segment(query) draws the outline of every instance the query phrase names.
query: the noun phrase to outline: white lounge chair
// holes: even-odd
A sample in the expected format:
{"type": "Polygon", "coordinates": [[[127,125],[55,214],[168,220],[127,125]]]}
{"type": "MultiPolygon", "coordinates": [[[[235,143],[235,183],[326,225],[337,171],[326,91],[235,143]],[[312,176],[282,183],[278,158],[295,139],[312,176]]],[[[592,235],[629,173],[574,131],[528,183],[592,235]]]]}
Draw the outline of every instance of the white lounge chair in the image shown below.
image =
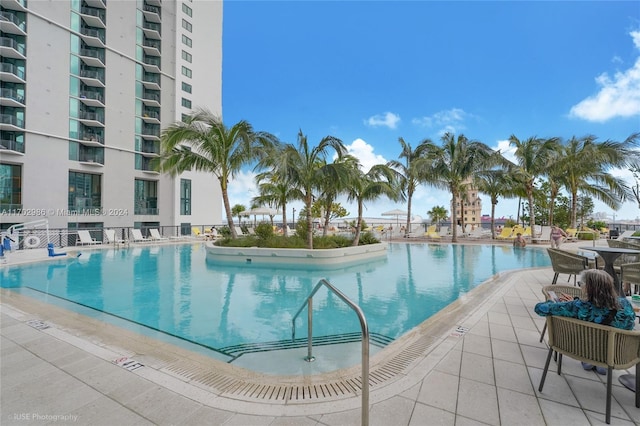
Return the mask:
{"type": "Polygon", "coordinates": [[[96,240],[97,239],[92,238],[88,230],[78,230],[77,232],[78,234],[79,240],[80,241],[76,240],[76,245],[94,245],[101,244],[101,242],[96,240]]]}
{"type": "Polygon", "coordinates": [[[148,242],[153,241],[150,239],[142,236],[141,230],[137,229],[132,229],[130,230],[133,242],[148,242]]]}
{"type": "Polygon", "coordinates": [[[635,232],[634,230],[627,230],[618,236],[617,240],[622,241],[628,237],[632,237],[635,232]]]}
{"type": "Polygon", "coordinates": [[[245,235],[240,226],[234,226],[235,232],[237,237],[243,236],[245,235]]]}
{"type": "Polygon", "coordinates": [[[111,229],[106,229],[104,230],[105,240],[110,244],[118,244],[125,243],[126,241],[122,239],[117,238],[115,230],[111,229]]]}
{"type": "Polygon", "coordinates": [[[439,233],[440,237],[446,237],[450,236],[449,231],[449,227],[443,226],[442,228],[441,226],[439,233]]]}
{"type": "Polygon", "coordinates": [[[158,229],[157,229],[154,228],[149,230],[151,236],[150,239],[156,241],[165,241],[169,239],[169,238],[161,236],[158,229]]]}

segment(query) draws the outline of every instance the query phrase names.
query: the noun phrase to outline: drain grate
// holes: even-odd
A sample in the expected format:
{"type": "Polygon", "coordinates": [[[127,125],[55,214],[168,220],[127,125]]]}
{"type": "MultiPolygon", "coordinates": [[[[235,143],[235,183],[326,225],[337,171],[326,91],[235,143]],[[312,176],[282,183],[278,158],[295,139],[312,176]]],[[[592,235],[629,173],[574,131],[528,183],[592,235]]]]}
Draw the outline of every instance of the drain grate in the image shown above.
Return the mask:
{"type": "Polygon", "coordinates": [[[26,324],[36,329],[40,330],[44,330],[50,328],[50,326],[41,320],[35,319],[36,320],[31,320],[26,322],[26,324]]]}
{"type": "MultiPolygon", "coordinates": [[[[357,396],[361,393],[362,383],[360,374],[324,380],[320,377],[318,383],[308,384],[281,384],[258,383],[254,380],[231,376],[223,373],[213,372],[199,365],[180,360],[161,369],[188,381],[200,384],[223,396],[227,396],[241,399],[277,402],[329,399],[333,399],[357,396]]],[[[404,373],[411,364],[425,355],[436,340],[429,336],[424,336],[388,360],[371,368],[369,376],[369,383],[371,388],[378,386],[404,373]]],[[[309,381],[308,376],[305,381],[309,381]]]]}

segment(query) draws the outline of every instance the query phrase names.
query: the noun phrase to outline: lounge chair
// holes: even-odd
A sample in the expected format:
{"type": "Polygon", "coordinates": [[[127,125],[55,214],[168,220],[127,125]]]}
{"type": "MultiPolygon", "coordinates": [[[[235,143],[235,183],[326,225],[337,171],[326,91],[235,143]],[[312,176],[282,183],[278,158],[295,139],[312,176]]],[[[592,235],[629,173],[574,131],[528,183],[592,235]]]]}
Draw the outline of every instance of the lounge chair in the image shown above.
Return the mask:
{"type": "Polygon", "coordinates": [[[169,238],[161,236],[158,229],[157,229],[154,228],[149,230],[150,234],[151,235],[150,240],[159,241],[164,241],[169,240],[169,238]]]}
{"type": "Polygon", "coordinates": [[[617,240],[621,240],[620,241],[624,240],[628,237],[631,237],[636,231],[631,230],[627,230],[618,236],[617,240]]]}
{"type": "Polygon", "coordinates": [[[111,229],[106,229],[104,230],[105,240],[110,244],[122,244],[126,242],[124,239],[120,239],[116,237],[116,233],[115,230],[111,229]]]}
{"type": "Polygon", "coordinates": [[[241,227],[239,226],[234,226],[234,229],[237,237],[245,236],[246,234],[243,232],[241,227]]]}
{"type": "Polygon", "coordinates": [[[509,239],[511,236],[513,232],[513,228],[511,227],[504,227],[499,235],[496,236],[496,239],[509,239]]]}
{"type": "Polygon", "coordinates": [[[80,241],[76,240],[76,245],[94,245],[101,244],[101,242],[96,240],[97,239],[92,238],[88,230],[78,230],[77,232],[78,234],[79,240],[80,241]]]}
{"type": "MultiPolygon", "coordinates": [[[[407,238],[418,238],[421,234],[420,230],[424,229],[424,228],[422,223],[415,223],[411,225],[410,231],[406,235],[407,238]]],[[[433,225],[428,227],[427,231],[429,231],[429,228],[432,228],[432,232],[436,232],[436,225],[433,225]]]]}
{"type": "Polygon", "coordinates": [[[577,285],[577,275],[589,267],[589,260],[587,257],[565,251],[558,249],[548,248],[547,250],[552,263],[552,268],[555,274],[553,279],[552,284],[556,284],[558,278],[560,273],[569,274],[569,280],[572,274],[574,277],[574,285],[577,285]]]}
{"type": "Polygon", "coordinates": [[[431,240],[440,240],[441,238],[440,234],[436,231],[436,225],[433,225],[428,227],[426,233],[425,231],[424,237],[431,240]]]}
{"type": "MultiPolygon", "coordinates": [[[[549,348],[538,390],[542,392],[553,352],[558,352],[557,369],[558,376],[562,371],[562,363],[563,355],[599,367],[607,368],[606,401],[606,407],[605,422],[609,425],[611,416],[611,399],[613,375],[613,370],[625,370],[635,366],[635,387],[640,390],[640,345],[640,331],[625,330],[573,318],[557,316],[546,316],[546,322],[549,336],[548,340],[549,348]]],[[[635,392],[635,406],[640,409],[640,392],[635,392]]]]}
{"type": "Polygon", "coordinates": [[[567,228],[565,231],[566,235],[567,233],[566,241],[574,241],[578,239],[577,237],[578,229],[574,228],[567,228]]]}
{"type": "Polygon", "coordinates": [[[444,226],[446,227],[441,227],[439,233],[440,237],[447,237],[450,235],[449,232],[449,227],[444,226]]]}
{"type": "Polygon", "coordinates": [[[143,237],[140,229],[131,229],[130,231],[131,233],[133,243],[134,242],[148,242],[153,241],[149,238],[143,237]]]}
{"type": "Polygon", "coordinates": [[[473,238],[477,239],[482,238],[489,238],[491,235],[491,231],[487,230],[486,230],[480,226],[478,226],[474,230],[473,229],[469,235],[469,238],[473,238]]]}

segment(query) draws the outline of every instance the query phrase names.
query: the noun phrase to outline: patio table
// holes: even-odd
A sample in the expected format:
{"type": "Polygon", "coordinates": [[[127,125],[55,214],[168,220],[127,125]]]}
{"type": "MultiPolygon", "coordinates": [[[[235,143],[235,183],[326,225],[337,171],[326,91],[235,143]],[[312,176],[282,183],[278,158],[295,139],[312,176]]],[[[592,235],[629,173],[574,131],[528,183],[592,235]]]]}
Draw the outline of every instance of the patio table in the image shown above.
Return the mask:
{"type": "Polygon", "coordinates": [[[624,248],[608,247],[578,247],[582,250],[589,250],[598,253],[603,259],[605,263],[604,270],[606,272],[613,278],[615,286],[620,296],[624,295],[622,284],[614,270],[614,261],[620,256],[624,254],[640,254],[640,250],[624,248]]]}

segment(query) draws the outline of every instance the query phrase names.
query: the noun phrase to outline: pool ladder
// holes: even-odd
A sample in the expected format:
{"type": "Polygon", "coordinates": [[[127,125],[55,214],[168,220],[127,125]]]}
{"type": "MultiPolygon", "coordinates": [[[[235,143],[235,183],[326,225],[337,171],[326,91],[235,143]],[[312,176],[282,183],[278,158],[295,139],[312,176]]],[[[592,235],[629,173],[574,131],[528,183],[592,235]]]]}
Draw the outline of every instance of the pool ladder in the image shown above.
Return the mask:
{"type": "Polygon", "coordinates": [[[312,354],[312,330],[313,326],[312,315],[312,301],[313,297],[322,286],[326,287],[340,298],[344,302],[355,311],[359,319],[362,331],[362,393],[361,422],[362,426],[368,426],[369,422],[369,333],[367,323],[361,308],[325,279],[321,279],[312,290],[307,298],[306,304],[304,303],[293,317],[292,322],[292,341],[295,340],[295,322],[298,316],[307,305],[308,315],[308,340],[307,345],[308,353],[304,360],[312,363],[315,359],[312,354]]]}

